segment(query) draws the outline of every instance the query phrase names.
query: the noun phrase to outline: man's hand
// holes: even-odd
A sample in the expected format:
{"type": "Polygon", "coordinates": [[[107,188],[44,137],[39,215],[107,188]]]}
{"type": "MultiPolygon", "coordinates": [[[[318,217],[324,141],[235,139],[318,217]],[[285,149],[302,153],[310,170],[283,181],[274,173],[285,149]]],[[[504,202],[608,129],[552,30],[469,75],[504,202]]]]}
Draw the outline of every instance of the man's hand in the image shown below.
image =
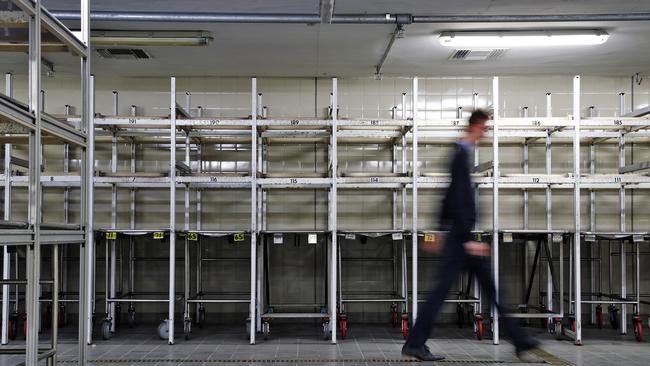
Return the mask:
{"type": "Polygon", "coordinates": [[[486,257],[491,256],[491,249],[488,244],[484,242],[472,241],[468,241],[463,244],[466,253],[473,256],[486,257]]]}

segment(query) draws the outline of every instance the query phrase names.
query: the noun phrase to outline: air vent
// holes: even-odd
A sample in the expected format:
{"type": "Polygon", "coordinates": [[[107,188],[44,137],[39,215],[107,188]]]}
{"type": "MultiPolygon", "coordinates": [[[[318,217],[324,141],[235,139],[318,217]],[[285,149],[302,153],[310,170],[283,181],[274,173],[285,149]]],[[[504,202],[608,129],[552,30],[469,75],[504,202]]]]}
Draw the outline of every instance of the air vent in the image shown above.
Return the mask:
{"type": "Polygon", "coordinates": [[[465,49],[457,49],[450,55],[449,60],[468,61],[482,61],[490,59],[495,59],[501,57],[508,49],[471,49],[473,50],[465,49]]]}
{"type": "Polygon", "coordinates": [[[141,49],[129,49],[107,48],[99,48],[96,50],[100,57],[110,59],[139,59],[137,60],[146,59],[150,59],[151,57],[145,50],[141,49]]]}

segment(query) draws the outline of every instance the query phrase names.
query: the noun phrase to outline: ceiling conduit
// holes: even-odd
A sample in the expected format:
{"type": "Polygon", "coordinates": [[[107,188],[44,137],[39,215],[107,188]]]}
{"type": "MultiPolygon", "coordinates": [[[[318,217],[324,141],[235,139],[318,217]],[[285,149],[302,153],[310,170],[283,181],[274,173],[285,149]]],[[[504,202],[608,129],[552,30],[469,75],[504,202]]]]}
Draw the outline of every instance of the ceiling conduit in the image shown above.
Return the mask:
{"type": "MultiPolygon", "coordinates": [[[[331,24],[400,24],[423,23],[494,23],[523,22],[579,22],[602,21],[650,21],[650,13],[616,13],[614,14],[577,14],[555,15],[458,15],[424,16],[405,14],[350,14],[332,15],[331,24]]],[[[111,21],[124,22],[128,21],[147,22],[187,22],[210,23],[269,23],[292,24],[319,24],[321,19],[319,14],[271,14],[239,13],[190,13],[105,11],[92,11],[91,16],[91,21],[111,21]]],[[[80,19],[80,13],[76,11],[55,11],[49,12],[61,21],[74,21],[80,19]]]]}

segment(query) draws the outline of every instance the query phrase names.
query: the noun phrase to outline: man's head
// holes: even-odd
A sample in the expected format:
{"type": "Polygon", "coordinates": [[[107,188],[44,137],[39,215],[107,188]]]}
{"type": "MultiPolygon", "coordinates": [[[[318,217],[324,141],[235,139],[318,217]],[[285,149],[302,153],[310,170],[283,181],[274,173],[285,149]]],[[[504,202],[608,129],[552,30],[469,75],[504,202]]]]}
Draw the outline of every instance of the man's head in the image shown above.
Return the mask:
{"type": "Polygon", "coordinates": [[[472,143],[476,142],[484,137],[486,133],[487,129],[487,122],[490,118],[490,114],[486,111],[481,109],[478,109],[473,111],[469,119],[469,123],[466,131],[466,135],[465,139],[472,143]]]}

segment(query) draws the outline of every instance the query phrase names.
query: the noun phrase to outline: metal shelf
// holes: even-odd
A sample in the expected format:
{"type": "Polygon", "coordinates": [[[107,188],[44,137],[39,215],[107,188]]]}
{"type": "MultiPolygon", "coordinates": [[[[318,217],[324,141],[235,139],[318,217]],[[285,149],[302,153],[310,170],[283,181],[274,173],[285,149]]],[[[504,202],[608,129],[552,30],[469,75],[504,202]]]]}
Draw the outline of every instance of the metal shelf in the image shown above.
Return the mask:
{"type": "MultiPolygon", "coordinates": [[[[36,366],[40,360],[46,359],[47,363],[56,363],[59,301],[68,301],[59,298],[59,293],[67,293],[65,277],[62,283],[63,289],[59,292],[59,249],[65,252],[74,243],[79,249],[80,266],[79,275],[79,363],[84,365],[87,361],[85,347],[89,339],[91,314],[90,291],[92,284],[89,280],[91,268],[90,260],[93,248],[92,222],[93,186],[90,180],[93,174],[94,128],[89,128],[92,117],[92,81],[88,57],[90,33],[89,20],[89,1],[81,0],[81,36],[76,36],[43,7],[40,1],[13,0],[29,17],[29,60],[28,105],[12,98],[12,74],[6,74],[5,93],[0,95],[0,128],[3,136],[5,165],[2,178],[4,189],[4,223],[0,229],[3,251],[3,279],[7,280],[11,273],[11,262],[15,261],[17,271],[18,254],[13,252],[13,259],[8,251],[8,246],[23,245],[25,249],[26,274],[24,303],[26,316],[28,320],[26,327],[26,348],[13,348],[4,353],[25,353],[25,365],[36,366]],[[43,112],[41,85],[41,33],[46,30],[65,45],[68,51],[80,58],[82,115],[76,126],[43,112]],[[54,143],[64,145],[66,171],[69,165],[69,147],[76,147],[82,151],[78,158],[82,168],[73,179],[80,188],[80,212],[78,224],[69,225],[69,188],[64,189],[64,224],[50,224],[42,222],[44,181],[52,178],[42,174],[42,145],[54,143]],[[39,334],[40,294],[42,249],[46,245],[52,254],[52,281],[46,285],[51,287],[52,303],[52,331],[47,350],[39,349],[39,334]],[[12,189],[15,185],[28,187],[28,223],[12,223],[12,189]],[[23,161],[12,156],[12,144],[27,145],[27,159],[23,161]],[[13,176],[12,165],[19,166],[27,170],[26,176],[13,176]]],[[[13,305],[13,312],[19,312],[18,286],[15,299],[10,299],[10,287],[6,284],[2,289],[2,325],[1,344],[8,344],[9,307],[13,305]]]]}

